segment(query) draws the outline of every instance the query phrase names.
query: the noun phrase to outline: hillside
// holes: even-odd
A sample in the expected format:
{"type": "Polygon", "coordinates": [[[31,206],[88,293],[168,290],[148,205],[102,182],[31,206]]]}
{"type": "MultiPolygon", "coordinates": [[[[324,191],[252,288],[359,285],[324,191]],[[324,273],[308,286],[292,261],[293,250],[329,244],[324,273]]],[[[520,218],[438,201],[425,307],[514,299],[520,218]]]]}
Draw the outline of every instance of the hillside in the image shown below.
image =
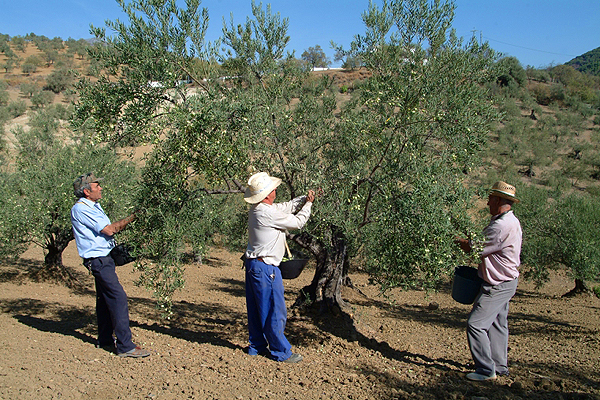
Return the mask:
{"type": "Polygon", "coordinates": [[[566,63],[564,64],[571,66],[580,72],[585,73],[596,76],[600,76],[600,47],[597,48],[574,58],[566,63]]]}

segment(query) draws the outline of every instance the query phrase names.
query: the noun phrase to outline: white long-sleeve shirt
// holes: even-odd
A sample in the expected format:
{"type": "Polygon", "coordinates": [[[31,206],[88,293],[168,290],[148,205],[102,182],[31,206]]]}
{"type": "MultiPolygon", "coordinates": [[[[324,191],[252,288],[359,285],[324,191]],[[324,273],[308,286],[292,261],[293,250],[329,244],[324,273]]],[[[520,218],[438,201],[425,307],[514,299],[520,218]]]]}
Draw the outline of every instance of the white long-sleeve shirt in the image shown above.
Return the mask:
{"type": "Polygon", "coordinates": [[[246,258],[262,258],[265,263],[277,266],[280,264],[285,252],[285,232],[289,229],[301,229],[305,224],[310,216],[311,212],[312,202],[306,202],[306,196],[300,196],[288,202],[274,204],[270,205],[262,202],[254,205],[250,208],[248,217],[249,237],[248,245],[246,253],[246,258]],[[301,208],[296,214],[295,212],[301,207],[301,208]]]}
{"type": "Polygon", "coordinates": [[[479,267],[479,276],[492,285],[497,285],[503,282],[513,280],[519,276],[520,256],[522,240],[522,232],[520,223],[511,210],[502,214],[492,217],[490,222],[483,232],[486,239],[480,256],[482,261],[479,267]]]}

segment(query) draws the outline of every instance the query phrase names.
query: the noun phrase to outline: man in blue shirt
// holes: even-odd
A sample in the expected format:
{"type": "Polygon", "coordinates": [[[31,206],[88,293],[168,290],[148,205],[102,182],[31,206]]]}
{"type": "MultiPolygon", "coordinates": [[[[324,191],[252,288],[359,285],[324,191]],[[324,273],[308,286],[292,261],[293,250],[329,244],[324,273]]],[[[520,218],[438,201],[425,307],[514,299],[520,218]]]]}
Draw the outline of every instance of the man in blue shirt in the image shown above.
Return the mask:
{"type": "Polygon", "coordinates": [[[97,178],[91,173],[79,176],[73,183],[75,196],[79,198],[71,210],[71,220],[78,252],[83,259],[83,263],[91,272],[95,278],[96,294],[96,308],[98,327],[98,347],[108,347],[116,346],[116,353],[122,357],[144,357],[149,356],[150,352],[135,345],[132,341],[132,336],[129,324],[129,318],[127,296],[116,275],[115,263],[110,254],[115,245],[113,235],[122,230],[135,219],[135,213],[112,224],[98,202],[101,197],[102,189],[99,184],[102,178],[97,178]],[[116,340],[112,337],[114,332],[116,340]]]}

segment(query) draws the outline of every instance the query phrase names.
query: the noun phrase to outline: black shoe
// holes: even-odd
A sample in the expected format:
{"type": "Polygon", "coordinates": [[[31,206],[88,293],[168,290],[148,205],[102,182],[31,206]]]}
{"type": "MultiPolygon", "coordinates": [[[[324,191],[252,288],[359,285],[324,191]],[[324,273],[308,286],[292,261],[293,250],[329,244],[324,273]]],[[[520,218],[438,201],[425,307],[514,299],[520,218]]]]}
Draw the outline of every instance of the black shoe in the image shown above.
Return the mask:
{"type": "Polygon", "coordinates": [[[496,376],[509,376],[509,372],[507,369],[506,371],[500,372],[496,371],[496,376]]]}
{"type": "Polygon", "coordinates": [[[116,353],[116,345],[113,341],[113,343],[109,343],[103,344],[97,343],[96,342],[95,347],[99,349],[104,349],[104,350],[109,352],[116,353]]]}

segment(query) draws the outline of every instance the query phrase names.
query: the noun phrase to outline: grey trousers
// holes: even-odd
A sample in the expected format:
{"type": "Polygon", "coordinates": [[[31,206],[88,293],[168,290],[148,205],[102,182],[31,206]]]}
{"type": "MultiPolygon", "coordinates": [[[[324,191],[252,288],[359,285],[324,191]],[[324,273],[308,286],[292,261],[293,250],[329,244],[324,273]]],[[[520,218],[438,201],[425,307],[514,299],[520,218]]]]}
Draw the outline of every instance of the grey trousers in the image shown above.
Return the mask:
{"type": "Polygon", "coordinates": [[[517,279],[496,285],[483,284],[467,321],[467,332],[468,342],[475,365],[475,372],[489,376],[495,373],[501,374],[508,372],[507,359],[508,338],[509,334],[508,323],[509,301],[514,296],[518,283],[517,279]]]}

